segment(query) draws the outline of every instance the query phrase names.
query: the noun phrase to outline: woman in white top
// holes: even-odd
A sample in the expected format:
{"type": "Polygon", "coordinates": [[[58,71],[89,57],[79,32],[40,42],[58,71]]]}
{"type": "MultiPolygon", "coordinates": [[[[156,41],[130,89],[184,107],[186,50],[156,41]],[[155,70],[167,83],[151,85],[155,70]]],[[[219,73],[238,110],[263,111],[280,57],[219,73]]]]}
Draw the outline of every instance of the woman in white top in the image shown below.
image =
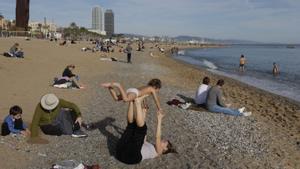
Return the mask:
{"type": "Polygon", "coordinates": [[[172,144],[167,140],[161,140],[161,127],[162,119],[164,115],[162,111],[157,111],[157,120],[156,141],[155,145],[151,144],[146,141],[147,127],[145,122],[146,114],[146,108],[142,108],[142,102],[145,96],[143,97],[136,98],[134,102],[129,102],[129,106],[127,116],[127,120],[128,124],[117,145],[116,156],[118,160],[127,164],[136,164],[140,162],[145,159],[154,158],[162,154],[168,154],[166,153],[176,152],[172,146],[172,144]],[[134,114],[133,107],[133,103],[135,103],[136,109],[136,114],[134,114]]]}
{"type": "Polygon", "coordinates": [[[203,81],[202,83],[204,83],[200,85],[196,93],[195,99],[195,103],[199,105],[204,105],[206,102],[206,97],[207,99],[208,90],[210,89],[209,82],[210,84],[210,80],[209,77],[205,77],[204,76],[203,81]]]}

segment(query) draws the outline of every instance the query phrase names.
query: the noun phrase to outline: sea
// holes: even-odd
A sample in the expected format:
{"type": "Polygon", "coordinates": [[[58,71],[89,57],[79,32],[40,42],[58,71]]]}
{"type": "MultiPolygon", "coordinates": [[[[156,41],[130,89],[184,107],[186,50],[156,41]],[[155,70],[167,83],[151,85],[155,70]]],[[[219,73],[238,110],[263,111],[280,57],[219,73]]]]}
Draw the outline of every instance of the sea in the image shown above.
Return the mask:
{"type": "Polygon", "coordinates": [[[269,92],[289,98],[300,103],[300,45],[269,44],[259,45],[232,45],[219,48],[191,49],[187,49],[179,51],[178,54],[174,55],[174,58],[199,67],[204,68],[214,73],[232,78],[247,84],[269,92]],[[242,53],[246,59],[245,72],[239,72],[239,60],[242,53]],[[279,66],[280,74],[277,76],[273,76],[272,71],[274,61],[279,66]]]}

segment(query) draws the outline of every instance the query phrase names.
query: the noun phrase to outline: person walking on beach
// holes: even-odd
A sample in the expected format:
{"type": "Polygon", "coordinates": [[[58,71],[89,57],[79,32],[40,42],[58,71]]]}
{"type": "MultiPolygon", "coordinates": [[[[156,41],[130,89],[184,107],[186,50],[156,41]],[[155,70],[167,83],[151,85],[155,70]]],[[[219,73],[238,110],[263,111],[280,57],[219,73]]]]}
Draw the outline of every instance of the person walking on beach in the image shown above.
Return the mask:
{"type": "Polygon", "coordinates": [[[245,66],[246,60],[244,56],[245,55],[241,55],[240,59],[240,63],[239,68],[240,72],[244,72],[245,70],[245,66]]]}
{"type": "Polygon", "coordinates": [[[279,68],[277,64],[274,62],[273,65],[273,70],[272,71],[274,76],[275,76],[279,75],[280,71],[279,73],[279,68]]]}
{"type": "Polygon", "coordinates": [[[221,79],[217,81],[217,85],[211,88],[208,93],[206,105],[208,110],[212,112],[228,114],[236,116],[249,116],[253,113],[249,112],[244,112],[244,109],[246,108],[243,107],[239,109],[233,109],[229,108],[230,105],[224,103],[224,99],[222,89],[223,84],[224,86],[224,81],[225,80],[221,79]]]}
{"type": "Polygon", "coordinates": [[[165,140],[161,139],[161,130],[162,120],[164,116],[163,111],[158,111],[157,114],[156,140],[154,145],[146,141],[147,127],[145,120],[146,118],[146,113],[147,109],[142,109],[142,103],[145,96],[136,98],[134,102],[129,102],[129,105],[127,115],[127,126],[124,132],[118,142],[116,148],[116,158],[120,161],[126,164],[136,164],[146,159],[150,159],[154,158],[163,154],[176,153],[176,151],[173,147],[169,140],[165,140]],[[136,109],[136,113],[133,112],[135,103],[136,109]]]}
{"type": "Polygon", "coordinates": [[[157,93],[160,89],[162,85],[161,86],[161,81],[158,79],[153,79],[148,82],[147,86],[143,86],[138,88],[130,88],[125,91],[123,87],[122,87],[120,83],[115,83],[117,82],[111,83],[102,83],[101,86],[109,89],[109,91],[115,101],[119,101],[123,100],[125,102],[131,102],[135,100],[135,99],[139,97],[152,95],[156,104],[158,111],[160,111],[162,110],[157,93]],[[119,90],[120,94],[118,96],[114,88],[115,87],[119,90]]]}
{"type": "Polygon", "coordinates": [[[129,42],[125,50],[127,54],[127,63],[133,63],[131,62],[131,58],[132,54],[131,56],[132,52],[132,48],[130,43],[129,42]]]}

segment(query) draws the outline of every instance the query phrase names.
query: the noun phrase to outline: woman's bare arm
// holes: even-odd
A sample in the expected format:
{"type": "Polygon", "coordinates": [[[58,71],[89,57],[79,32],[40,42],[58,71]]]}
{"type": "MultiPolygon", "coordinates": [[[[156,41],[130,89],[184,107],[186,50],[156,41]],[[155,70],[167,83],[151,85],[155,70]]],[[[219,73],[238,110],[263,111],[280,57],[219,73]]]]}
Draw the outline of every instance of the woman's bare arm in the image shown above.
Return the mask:
{"type": "Polygon", "coordinates": [[[162,110],[159,99],[155,90],[153,89],[151,89],[151,93],[152,95],[158,110],[161,111],[162,110]]]}
{"type": "Polygon", "coordinates": [[[162,112],[158,111],[157,114],[157,123],[156,138],[156,142],[155,146],[157,154],[160,155],[163,153],[163,150],[161,146],[161,127],[162,119],[164,115],[163,116],[162,112]]]}

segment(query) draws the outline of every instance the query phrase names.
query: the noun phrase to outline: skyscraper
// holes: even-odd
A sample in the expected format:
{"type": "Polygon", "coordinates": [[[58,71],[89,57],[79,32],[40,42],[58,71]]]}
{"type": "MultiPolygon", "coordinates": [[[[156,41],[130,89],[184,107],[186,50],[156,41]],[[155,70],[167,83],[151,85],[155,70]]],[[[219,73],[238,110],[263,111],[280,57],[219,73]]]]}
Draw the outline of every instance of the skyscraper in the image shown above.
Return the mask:
{"type": "Polygon", "coordinates": [[[105,11],[105,20],[104,18],[105,24],[105,29],[107,36],[112,36],[114,33],[114,14],[112,10],[110,9],[109,9],[105,11]]]}
{"type": "Polygon", "coordinates": [[[16,3],[16,26],[18,29],[22,29],[26,30],[28,28],[29,14],[29,1],[31,0],[17,0],[16,3]]]}
{"type": "Polygon", "coordinates": [[[102,8],[99,6],[95,6],[97,7],[93,7],[92,10],[92,29],[96,31],[100,31],[99,32],[103,31],[103,15],[102,8]]]}

